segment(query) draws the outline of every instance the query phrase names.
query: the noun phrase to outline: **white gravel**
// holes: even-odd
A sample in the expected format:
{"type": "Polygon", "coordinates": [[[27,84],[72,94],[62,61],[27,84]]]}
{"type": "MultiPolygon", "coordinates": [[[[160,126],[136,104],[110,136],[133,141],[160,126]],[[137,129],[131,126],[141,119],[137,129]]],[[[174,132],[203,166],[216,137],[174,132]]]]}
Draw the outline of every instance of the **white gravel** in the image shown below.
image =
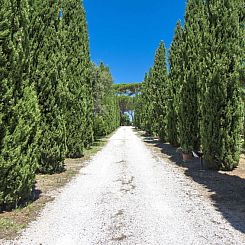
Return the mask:
{"type": "Polygon", "coordinates": [[[37,220],[31,224],[22,234],[20,238],[10,244],[56,245],[125,244],[151,245],[198,244],[245,244],[245,234],[234,229],[223,217],[208,200],[203,198],[195,187],[190,179],[170,164],[165,162],[152,153],[130,127],[121,127],[110,140],[106,147],[93,158],[87,167],[82,169],[79,176],[66,186],[53,202],[47,204],[37,220]]]}

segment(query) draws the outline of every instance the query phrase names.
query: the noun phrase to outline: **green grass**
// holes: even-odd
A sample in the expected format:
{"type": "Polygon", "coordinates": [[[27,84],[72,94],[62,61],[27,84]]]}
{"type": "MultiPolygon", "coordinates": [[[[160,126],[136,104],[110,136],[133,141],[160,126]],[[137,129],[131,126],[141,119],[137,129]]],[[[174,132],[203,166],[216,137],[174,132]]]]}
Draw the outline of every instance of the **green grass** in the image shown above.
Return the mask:
{"type": "Polygon", "coordinates": [[[96,140],[92,145],[90,148],[86,149],[85,149],[84,153],[85,157],[94,155],[95,154],[100,150],[107,144],[108,140],[113,134],[114,132],[104,137],[100,137],[102,138],[96,140]]]}
{"type": "MultiPolygon", "coordinates": [[[[20,207],[6,214],[2,214],[0,217],[0,239],[14,239],[18,234],[22,230],[26,228],[29,222],[35,219],[40,211],[50,199],[42,197],[34,202],[30,201],[24,208],[20,207]]],[[[41,180],[39,183],[41,183],[42,187],[38,186],[42,191],[46,190],[54,190],[64,185],[74,176],[80,171],[81,164],[77,166],[73,163],[69,166],[73,168],[69,168],[64,172],[60,174],[56,174],[55,177],[48,175],[41,175],[39,176],[41,180]]],[[[90,148],[85,150],[84,155],[84,160],[88,160],[104,147],[107,143],[109,138],[113,135],[114,132],[109,135],[96,140],[90,148]]]]}
{"type": "Polygon", "coordinates": [[[13,232],[17,232],[25,228],[26,226],[26,224],[19,224],[15,222],[15,220],[8,218],[0,218],[0,230],[4,232],[4,231],[9,232],[11,230],[13,232]]]}

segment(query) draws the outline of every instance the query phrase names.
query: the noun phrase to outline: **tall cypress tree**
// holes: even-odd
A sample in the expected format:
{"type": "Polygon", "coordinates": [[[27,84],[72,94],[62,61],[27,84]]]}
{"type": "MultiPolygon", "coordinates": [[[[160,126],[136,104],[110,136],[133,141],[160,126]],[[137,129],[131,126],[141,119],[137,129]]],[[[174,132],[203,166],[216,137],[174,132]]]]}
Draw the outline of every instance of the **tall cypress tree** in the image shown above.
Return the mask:
{"type": "Polygon", "coordinates": [[[203,18],[203,6],[204,4],[202,0],[188,0],[187,5],[185,16],[185,23],[183,35],[183,65],[182,82],[179,97],[180,104],[179,111],[179,119],[180,141],[181,146],[183,151],[188,153],[193,150],[198,151],[200,148],[200,136],[199,123],[200,119],[199,100],[199,94],[200,66],[200,62],[202,46],[202,31],[199,24],[201,18],[203,18]]]}
{"type": "Polygon", "coordinates": [[[155,128],[156,130],[155,123],[155,118],[153,117],[154,109],[154,104],[152,103],[153,91],[151,88],[151,82],[153,78],[153,68],[150,68],[149,73],[145,75],[145,77],[142,92],[142,98],[144,102],[143,117],[143,127],[142,129],[146,131],[149,135],[153,135],[155,133],[154,130],[155,128]]]}
{"type": "Polygon", "coordinates": [[[230,170],[237,166],[240,158],[240,144],[241,140],[240,135],[242,127],[242,105],[240,79],[240,72],[243,58],[243,36],[242,34],[244,26],[240,25],[239,13],[240,10],[236,0],[228,0],[224,1],[218,0],[209,0],[207,3],[208,32],[205,33],[206,47],[206,56],[204,65],[203,88],[202,117],[201,125],[202,141],[204,157],[209,167],[216,169],[230,170]]]}
{"type": "Polygon", "coordinates": [[[98,68],[94,67],[93,86],[94,109],[94,133],[96,138],[106,135],[110,133],[118,127],[120,123],[120,113],[118,101],[116,97],[115,93],[113,89],[113,81],[112,76],[110,72],[109,67],[106,67],[102,62],[98,68]]]}
{"type": "Polygon", "coordinates": [[[86,122],[84,130],[85,147],[88,147],[93,143],[94,139],[93,124],[94,120],[94,116],[93,111],[94,111],[93,96],[92,86],[91,73],[91,66],[90,53],[89,38],[87,21],[86,17],[86,13],[83,4],[83,0],[82,2],[82,22],[81,22],[83,33],[83,44],[84,60],[84,64],[83,62],[84,68],[83,75],[86,86],[86,95],[87,93],[86,100],[87,107],[86,110],[86,122]]]}
{"type": "Polygon", "coordinates": [[[142,129],[143,117],[143,109],[144,105],[142,97],[143,91],[144,82],[143,80],[140,90],[139,88],[135,94],[134,103],[134,118],[133,123],[136,128],[141,129],[142,129]]]}
{"type": "Polygon", "coordinates": [[[139,94],[136,95],[136,100],[135,113],[134,117],[135,119],[135,123],[134,121],[135,126],[139,129],[144,130],[143,126],[144,122],[144,107],[145,105],[143,97],[144,95],[145,79],[144,77],[144,80],[142,82],[141,90],[139,94]]]}
{"type": "Polygon", "coordinates": [[[90,78],[90,57],[89,50],[88,33],[84,8],[80,1],[71,0],[73,1],[63,1],[62,7],[63,11],[63,16],[62,20],[63,24],[64,40],[63,40],[65,51],[65,60],[64,64],[66,72],[66,79],[68,83],[68,94],[66,106],[66,116],[67,138],[67,150],[68,148],[67,156],[72,157],[81,157],[83,154],[83,149],[93,142],[93,109],[92,92],[91,88],[92,86],[90,78]]]}
{"type": "Polygon", "coordinates": [[[168,79],[168,75],[166,61],[166,50],[163,41],[162,41],[157,49],[154,61],[154,67],[150,68],[149,73],[145,75],[145,78],[142,86],[141,95],[137,99],[138,103],[136,113],[136,121],[139,120],[141,129],[145,130],[148,134],[153,135],[157,135],[162,141],[166,140],[167,136],[166,128],[167,124],[166,122],[167,108],[167,95],[168,79]],[[140,110],[139,105],[143,106],[140,110]],[[137,115],[140,113],[142,115],[137,115]]]}
{"type": "Polygon", "coordinates": [[[34,82],[35,82],[41,114],[41,123],[42,137],[39,143],[39,171],[43,173],[52,173],[62,171],[64,168],[64,160],[66,149],[66,140],[64,110],[64,94],[66,90],[66,86],[63,75],[62,57],[60,37],[60,22],[59,15],[60,5],[58,2],[45,0],[46,1],[35,1],[31,4],[32,14],[32,52],[31,75],[34,82]]]}
{"type": "Polygon", "coordinates": [[[167,110],[167,125],[168,139],[171,144],[177,146],[179,143],[179,129],[178,125],[179,121],[178,119],[179,115],[179,97],[181,82],[181,77],[183,69],[182,70],[183,64],[182,50],[183,40],[183,30],[180,21],[178,21],[176,26],[175,35],[169,51],[169,62],[170,66],[169,83],[168,92],[169,94],[167,110]]]}
{"type": "Polygon", "coordinates": [[[15,0],[8,1],[2,0],[0,2],[1,7],[0,12],[0,184],[0,209],[16,205],[22,200],[26,198],[30,195],[34,182],[37,163],[37,142],[39,135],[38,125],[39,121],[39,112],[36,94],[34,89],[29,79],[29,36],[28,32],[29,22],[28,16],[29,12],[28,4],[26,0],[19,1],[15,0]]]}
{"type": "Polygon", "coordinates": [[[154,129],[153,129],[160,138],[160,139],[164,141],[167,140],[167,123],[166,119],[167,113],[167,103],[168,95],[167,91],[168,85],[168,74],[166,60],[166,51],[165,46],[163,41],[162,40],[156,52],[152,74],[152,79],[150,83],[151,91],[151,102],[153,105],[153,114],[154,126],[153,124],[154,129]]]}

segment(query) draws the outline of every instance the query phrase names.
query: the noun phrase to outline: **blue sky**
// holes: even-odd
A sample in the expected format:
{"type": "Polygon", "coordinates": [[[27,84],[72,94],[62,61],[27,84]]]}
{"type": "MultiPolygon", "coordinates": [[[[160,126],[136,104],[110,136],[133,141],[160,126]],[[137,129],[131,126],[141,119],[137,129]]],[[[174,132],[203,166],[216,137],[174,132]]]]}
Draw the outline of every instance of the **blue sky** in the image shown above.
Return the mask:
{"type": "Polygon", "coordinates": [[[115,82],[118,83],[141,82],[145,74],[153,63],[155,51],[162,39],[168,49],[172,41],[177,20],[183,21],[185,8],[185,0],[153,0],[149,1],[143,0],[84,0],[84,4],[86,11],[89,30],[91,55],[92,60],[97,64],[102,61],[109,66],[115,82]]]}

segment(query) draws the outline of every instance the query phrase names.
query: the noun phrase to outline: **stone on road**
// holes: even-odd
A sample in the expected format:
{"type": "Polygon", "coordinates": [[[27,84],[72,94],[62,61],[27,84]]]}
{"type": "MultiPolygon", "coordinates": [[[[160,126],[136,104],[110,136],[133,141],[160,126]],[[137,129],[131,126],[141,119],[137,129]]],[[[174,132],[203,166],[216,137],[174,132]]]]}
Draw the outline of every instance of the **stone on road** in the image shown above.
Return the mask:
{"type": "Polygon", "coordinates": [[[98,153],[85,168],[81,169],[80,174],[65,187],[52,203],[47,204],[36,221],[31,224],[13,244],[34,245],[61,245],[124,244],[155,245],[172,244],[245,244],[245,235],[231,226],[215,208],[210,201],[202,197],[192,184],[192,180],[187,177],[171,164],[167,163],[155,156],[139,137],[132,127],[121,127],[111,138],[105,148],[98,153]]]}

